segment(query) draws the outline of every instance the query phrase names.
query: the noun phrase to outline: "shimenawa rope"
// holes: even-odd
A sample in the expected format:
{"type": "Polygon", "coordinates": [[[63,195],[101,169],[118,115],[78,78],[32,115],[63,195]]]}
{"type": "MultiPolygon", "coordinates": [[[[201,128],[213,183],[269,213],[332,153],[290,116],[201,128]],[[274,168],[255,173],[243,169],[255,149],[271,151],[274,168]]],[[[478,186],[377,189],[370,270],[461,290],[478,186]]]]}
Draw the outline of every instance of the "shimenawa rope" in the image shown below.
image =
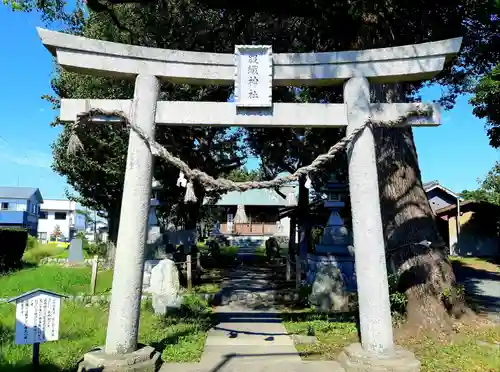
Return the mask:
{"type": "Polygon", "coordinates": [[[197,198],[194,191],[193,180],[200,182],[204,187],[222,191],[243,191],[254,189],[274,188],[297,180],[301,177],[317,171],[326,163],[334,158],[339,151],[344,150],[368,127],[387,126],[397,126],[403,124],[409,117],[428,116],[432,114],[431,106],[421,105],[424,107],[409,112],[394,120],[384,121],[375,121],[370,118],[363,124],[342,138],[325,153],[320,155],[308,165],[298,169],[292,174],[265,181],[256,181],[236,182],[223,178],[215,178],[198,169],[191,169],[184,161],[170,153],[167,149],[145,133],[141,128],[130,122],[122,111],[107,111],[99,109],[92,109],[86,112],[79,114],[71,129],[72,133],[68,142],[67,152],[73,154],[82,149],[83,145],[77,134],[77,129],[87,124],[92,123],[92,119],[97,116],[114,117],[119,117],[123,120],[117,122],[125,125],[131,129],[148,144],[153,154],[162,158],[170,164],[179,169],[181,173],[179,179],[187,178],[187,183],[179,182],[186,187],[185,202],[196,202],[197,198]]]}

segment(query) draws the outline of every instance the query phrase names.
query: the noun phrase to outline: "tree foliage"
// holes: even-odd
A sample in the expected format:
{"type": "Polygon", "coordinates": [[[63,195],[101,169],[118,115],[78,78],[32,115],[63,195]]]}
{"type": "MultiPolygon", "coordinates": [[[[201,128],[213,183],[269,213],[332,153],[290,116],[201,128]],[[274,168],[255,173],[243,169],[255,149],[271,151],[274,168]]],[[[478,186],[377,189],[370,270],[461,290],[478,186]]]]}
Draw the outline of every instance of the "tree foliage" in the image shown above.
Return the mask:
{"type": "Polygon", "coordinates": [[[474,95],[470,102],[474,107],[473,113],[479,118],[486,119],[486,127],[491,146],[498,149],[500,146],[500,63],[493,70],[482,77],[474,89],[474,95]]]}
{"type": "Polygon", "coordinates": [[[481,202],[486,202],[494,204],[500,206],[500,162],[496,162],[492,168],[487,174],[484,179],[479,182],[479,187],[475,190],[464,190],[460,195],[466,200],[471,200],[481,202]]]}
{"type": "Polygon", "coordinates": [[[223,175],[225,178],[235,182],[259,181],[263,179],[263,175],[261,169],[248,170],[245,166],[244,168],[239,168],[233,170],[227,174],[223,175]]]}

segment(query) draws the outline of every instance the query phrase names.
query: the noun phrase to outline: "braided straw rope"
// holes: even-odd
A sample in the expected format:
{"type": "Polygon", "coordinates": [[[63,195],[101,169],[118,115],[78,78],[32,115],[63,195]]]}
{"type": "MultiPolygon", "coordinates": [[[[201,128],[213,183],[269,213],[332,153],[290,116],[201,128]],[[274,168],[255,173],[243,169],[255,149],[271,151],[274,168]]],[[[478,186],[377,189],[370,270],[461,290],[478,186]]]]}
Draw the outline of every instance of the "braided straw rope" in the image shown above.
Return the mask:
{"type": "Polygon", "coordinates": [[[123,124],[131,129],[148,144],[153,154],[162,158],[167,162],[180,170],[188,180],[185,202],[196,202],[192,181],[197,180],[206,188],[221,191],[246,191],[252,189],[276,188],[289,183],[318,170],[326,163],[335,158],[336,154],[345,149],[368,127],[386,126],[391,127],[402,125],[409,117],[426,116],[432,115],[432,107],[423,105],[423,108],[411,111],[404,115],[392,120],[382,122],[368,119],[364,124],[342,138],[325,153],[320,155],[308,165],[298,169],[292,174],[265,181],[256,181],[236,182],[223,178],[215,178],[198,169],[191,169],[184,161],[170,153],[167,149],[145,133],[141,128],[130,122],[123,111],[107,111],[99,109],[92,109],[86,112],[79,114],[72,128],[72,134],[69,140],[67,151],[73,154],[84,147],[76,132],[79,127],[91,123],[95,116],[118,117],[122,119],[119,123],[123,124]]]}

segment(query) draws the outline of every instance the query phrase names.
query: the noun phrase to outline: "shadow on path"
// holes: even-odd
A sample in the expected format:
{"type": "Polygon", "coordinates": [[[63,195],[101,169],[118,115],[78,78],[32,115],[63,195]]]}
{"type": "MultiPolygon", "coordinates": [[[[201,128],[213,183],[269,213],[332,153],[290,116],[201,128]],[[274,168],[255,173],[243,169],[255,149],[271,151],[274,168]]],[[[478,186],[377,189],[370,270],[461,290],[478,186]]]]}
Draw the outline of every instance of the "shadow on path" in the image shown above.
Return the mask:
{"type": "Polygon", "coordinates": [[[457,281],[465,287],[467,300],[474,309],[479,312],[490,313],[500,313],[500,272],[497,273],[467,265],[459,261],[453,261],[452,264],[457,281]]]}

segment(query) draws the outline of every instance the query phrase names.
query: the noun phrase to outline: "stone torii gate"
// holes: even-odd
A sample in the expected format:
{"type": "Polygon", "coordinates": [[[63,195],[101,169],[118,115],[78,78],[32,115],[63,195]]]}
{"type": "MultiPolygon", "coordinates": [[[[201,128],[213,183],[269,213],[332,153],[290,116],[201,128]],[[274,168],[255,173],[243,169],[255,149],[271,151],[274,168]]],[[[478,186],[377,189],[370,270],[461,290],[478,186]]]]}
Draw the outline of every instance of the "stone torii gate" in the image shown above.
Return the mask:
{"type": "MultiPolygon", "coordinates": [[[[148,48],[90,39],[38,28],[42,41],[64,69],[81,73],[135,79],[135,92],[132,100],[62,100],[60,114],[61,121],[74,122],[78,114],[94,109],[124,112],[130,121],[148,136],[154,138],[155,125],[267,126],[324,127],[346,127],[349,134],[364,125],[367,120],[390,121],[422,108],[422,104],[399,103],[391,104],[370,104],[369,83],[388,83],[429,79],[443,69],[444,63],[458,53],[462,38],[397,47],[347,52],[272,54],[270,46],[235,46],[235,55],[148,48]],[[200,85],[214,84],[235,86],[235,102],[157,102],[160,81],[200,85]],[[272,103],[272,86],[309,86],[344,84],[344,104],[272,103]]],[[[394,345],[392,328],[374,143],[371,129],[367,127],[349,148],[349,179],[359,303],[361,343],[348,346],[339,358],[346,371],[370,370],[419,371],[419,363],[411,353],[394,345]]],[[[104,350],[86,354],[85,361],[91,365],[109,366],[124,363],[137,363],[137,368],[150,366],[158,357],[148,348],[139,348],[137,343],[143,266],[152,178],[153,156],[147,144],[131,129],[128,151],[106,343],[104,350]]],[[[408,118],[406,125],[439,125],[439,106],[431,104],[432,116],[408,118]]]]}

